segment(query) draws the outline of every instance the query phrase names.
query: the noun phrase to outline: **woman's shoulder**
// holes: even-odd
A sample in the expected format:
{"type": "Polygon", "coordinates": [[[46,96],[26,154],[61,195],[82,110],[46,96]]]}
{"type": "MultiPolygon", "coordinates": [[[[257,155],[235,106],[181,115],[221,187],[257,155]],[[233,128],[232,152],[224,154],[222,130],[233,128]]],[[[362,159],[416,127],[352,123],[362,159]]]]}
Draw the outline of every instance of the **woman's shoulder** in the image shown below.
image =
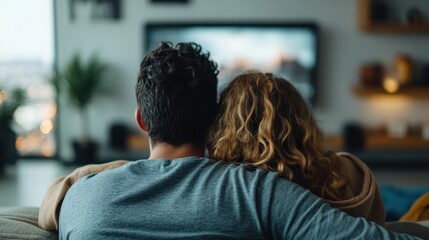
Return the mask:
{"type": "Polygon", "coordinates": [[[347,187],[349,190],[349,194],[347,194],[350,198],[358,196],[368,191],[370,181],[372,176],[369,167],[361,160],[356,156],[350,153],[344,152],[337,152],[336,155],[338,160],[337,163],[340,171],[346,179],[347,183],[347,187]]]}
{"type": "Polygon", "coordinates": [[[369,170],[369,167],[359,158],[353,154],[346,152],[337,152],[336,155],[339,156],[340,159],[342,159],[343,163],[353,163],[356,168],[363,170],[369,170]]]}
{"type": "Polygon", "coordinates": [[[339,157],[339,164],[342,171],[347,180],[347,186],[351,191],[351,196],[343,201],[332,202],[331,205],[339,208],[354,216],[362,216],[372,221],[374,221],[380,224],[384,224],[385,212],[375,177],[369,167],[361,160],[356,156],[350,153],[344,152],[339,152],[335,154],[339,157]]]}

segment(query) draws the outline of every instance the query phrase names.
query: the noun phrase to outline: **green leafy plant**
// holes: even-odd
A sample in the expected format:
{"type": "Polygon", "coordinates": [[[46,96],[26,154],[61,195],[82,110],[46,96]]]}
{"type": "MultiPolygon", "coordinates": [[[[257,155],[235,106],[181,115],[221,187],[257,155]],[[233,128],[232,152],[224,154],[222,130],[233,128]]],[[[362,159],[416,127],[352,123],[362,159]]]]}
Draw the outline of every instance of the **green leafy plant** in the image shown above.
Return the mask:
{"type": "Polygon", "coordinates": [[[21,105],[25,103],[26,97],[25,90],[21,88],[18,87],[8,91],[0,89],[0,124],[5,125],[3,124],[9,125],[13,121],[14,115],[16,111],[21,105]]]}
{"type": "Polygon", "coordinates": [[[109,66],[99,59],[96,55],[92,55],[87,62],[83,62],[79,55],[74,55],[70,61],[67,64],[62,72],[58,72],[52,80],[53,85],[61,95],[63,92],[67,97],[70,104],[76,107],[80,112],[82,127],[82,137],[81,141],[84,142],[89,141],[89,126],[88,107],[93,100],[99,95],[107,92],[106,84],[106,71],[109,66]]]}

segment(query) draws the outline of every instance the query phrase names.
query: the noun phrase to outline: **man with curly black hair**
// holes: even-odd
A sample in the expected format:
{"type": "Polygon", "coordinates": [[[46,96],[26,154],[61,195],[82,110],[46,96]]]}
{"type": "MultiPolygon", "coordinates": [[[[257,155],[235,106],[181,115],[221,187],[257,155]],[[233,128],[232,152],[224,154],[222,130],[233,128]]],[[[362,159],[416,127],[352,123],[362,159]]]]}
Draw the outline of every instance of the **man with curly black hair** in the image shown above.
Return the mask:
{"type": "MultiPolygon", "coordinates": [[[[117,164],[116,168],[94,174],[88,175],[92,170],[101,170],[100,166],[78,170],[75,175],[61,180],[68,186],[81,177],[69,190],[63,201],[56,201],[63,206],[53,213],[59,213],[59,239],[333,239],[412,239],[405,235],[397,235],[363,219],[352,218],[345,213],[332,208],[310,192],[272,172],[252,169],[240,164],[229,164],[204,157],[206,135],[217,111],[216,100],[217,67],[209,58],[209,54],[201,51],[201,47],[194,43],[182,43],[175,45],[163,42],[160,47],[150,53],[142,61],[136,88],[137,103],[136,120],[141,129],[148,132],[151,144],[151,153],[149,159],[117,164]]],[[[51,193],[58,197],[66,191],[54,189],[51,193]]]]}
{"type": "Polygon", "coordinates": [[[151,140],[152,146],[162,141],[177,146],[192,143],[199,147],[204,147],[207,136],[208,130],[216,115],[217,81],[217,65],[209,58],[209,54],[203,53],[200,45],[193,43],[179,43],[174,49],[170,43],[165,43],[145,57],[141,64],[136,87],[136,95],[138,106],[137,118],[139,119],[140,126],[147,130],[151,140]]]}

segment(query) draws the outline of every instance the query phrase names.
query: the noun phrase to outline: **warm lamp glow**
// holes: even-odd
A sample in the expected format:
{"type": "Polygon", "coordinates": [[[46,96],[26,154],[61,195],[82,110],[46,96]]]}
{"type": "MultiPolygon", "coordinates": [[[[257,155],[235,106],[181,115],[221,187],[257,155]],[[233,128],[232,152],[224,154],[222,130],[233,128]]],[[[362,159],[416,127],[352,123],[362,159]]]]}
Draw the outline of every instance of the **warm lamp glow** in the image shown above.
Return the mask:
{"type": "Polygon", "coordinates": [[[33,97],[37,96],[37,87],[33,85],[32,85],[28,87],[27,90],[27,95],[31,97],[33,97]]]}
{"type": "Polygon", "coordinates": [[[53,124],[51,120],[44,120],[40,125],[40,130],[43,134],[47,134],[50,133],[53,128],[53,124]]]}
{"type": "Polygon", "coordinates": [[[395,79],[391,77],[386,77],[383,82],[383,86],[386,92],[391,93],[396,93],[399,89],[399,82],[395,79]]]}
{"type": "Polygon", "coordinates": [[[5,91],[0,91],[0,104],[1,106],[6,99],[7,99],[7,95],[5,91]]]}
{"type": "Polygon", "coordinates": [[[48,99],[52,97],[53,95],[53,90],[51,86],[47,85],[32,85],[27,88],[27,94],[29,97],[36,98],[44,99],[48,98],[48,99]]]}
{"type": "Polygon", "coordinates": [[[51,157],[55,154],[54,153],[51,148],[50,146],[45,146],[47,145],[41,147],[43,148],[39,149],[42,151],[40,151],[42,155],[42,156],[47,157],[51,157]]]}
{"type": "Polygon", "coordinates": [[[23,137],[18,137],[15,143],[15,145],[17,149],[17,150],[22,151],[24,149],[25,145],[23,137]]]}
{"type": "Polygon", "coordinates": [[[57,111],[57,107],[55,103],[53,101],[45,110],[45,115],[46,117],[51,119],[55,118],[57,111]]]}

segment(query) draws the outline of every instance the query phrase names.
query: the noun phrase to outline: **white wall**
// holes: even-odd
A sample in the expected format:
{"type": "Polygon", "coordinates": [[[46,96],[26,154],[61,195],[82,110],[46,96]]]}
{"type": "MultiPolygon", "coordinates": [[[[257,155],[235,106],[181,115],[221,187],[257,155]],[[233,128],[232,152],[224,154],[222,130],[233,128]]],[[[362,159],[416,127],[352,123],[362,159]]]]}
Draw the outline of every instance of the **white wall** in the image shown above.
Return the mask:
{"type": "MultiPolygon", "coordinates": [[[[123,18],[119,22],[103,21],[91,21],[80,18],[71,23],[69,16],[68,1],[57,1],[57,56],[60,67],[77,51],[86,56],[95,51],[99,52],[100,56],[114,66],[117,73],[116,94],[110,98],[111,102],[101,98],[90,107],[91,133],[97,141],[106,146],[108,139],[108,130],[111,123],[118,120],[133,124],[133,112],[136,105],[134,97],[134,86],[140,62],[143,56],[144,47],[143,25],[149,21],[215,21],[252,21],[315,21],[321,26],[321,39],[319,81],[319,92],[322,103],[316,114],[324,131],[328,133],[339,133],[344,122],[348,120],[357,120],[369,124],[378,124],[393,118],[400,118],[410,122],[429,121],[428,101],[393,98],[363,99],[351,94],[351,87],[356,83],[359,65],[365,62],[374,60],[389,64],[397,52],[409,53],[413,58],[429,62],[429,34],[369,34],[361,32],[357,27],[358,0],[225,0],[191,0],[189,5],[151,5],[148,0],[124,0],[123,18]]],[[[61,156],[66,159],[71,157],[70,141],[80,134],[80,123],[76,112],[68,106],[60,103],[60,132],[61,156]]]]}

